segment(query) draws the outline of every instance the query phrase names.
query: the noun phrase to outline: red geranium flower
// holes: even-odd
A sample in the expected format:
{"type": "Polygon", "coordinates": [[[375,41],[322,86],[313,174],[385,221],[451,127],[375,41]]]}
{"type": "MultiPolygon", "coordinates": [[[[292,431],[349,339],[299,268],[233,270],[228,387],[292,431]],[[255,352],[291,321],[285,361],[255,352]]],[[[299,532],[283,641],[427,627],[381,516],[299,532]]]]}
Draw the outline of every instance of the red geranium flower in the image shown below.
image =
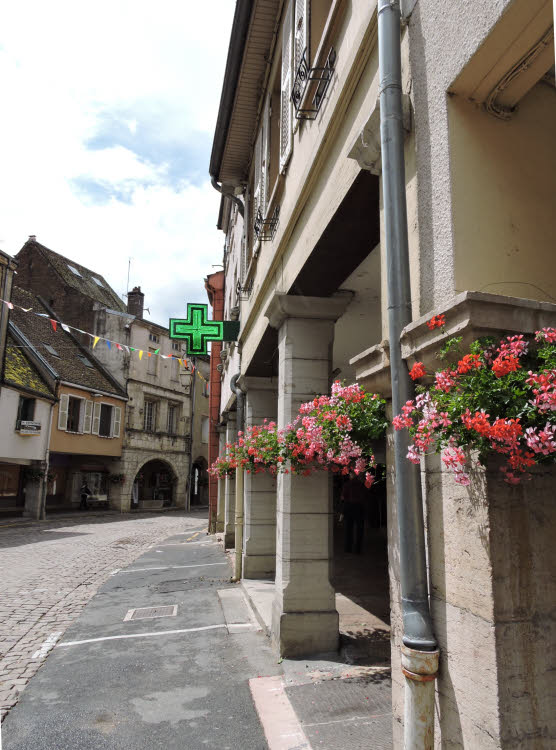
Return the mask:
{"type": "Polygon", "coordinates": [[[417,362],[413,367],[409,373],[412,380],[416,380],[426,375],[426,371],[422,362],[417,362]]]}

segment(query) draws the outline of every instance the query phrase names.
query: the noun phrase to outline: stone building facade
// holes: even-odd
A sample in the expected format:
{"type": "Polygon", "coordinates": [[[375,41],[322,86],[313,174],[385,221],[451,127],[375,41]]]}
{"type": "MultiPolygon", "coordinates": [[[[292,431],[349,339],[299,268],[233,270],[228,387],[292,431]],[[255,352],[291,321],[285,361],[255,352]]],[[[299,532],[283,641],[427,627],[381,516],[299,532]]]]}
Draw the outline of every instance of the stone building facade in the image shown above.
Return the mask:
{"type": "MultiPolygon", "coordinates": [[[[111,486],[110,505],[124,512],[134,509],[160,509],[166,507],[189,507],[189,488],[192,465],[197,459],[197,466],[205,470],[208,462],[208,445],[203,446],[201,430],[202,418],[197,427],[197,433],[192,436],[192,381],[198,376],[177,361],[186,355],[182,343],[170,340],[167,328],[144,318],[144,296],[139,286],[129,292],[126,306],[101,275],[49,249],[31,237],[18,254],[19,281],[28,289],[43,297],[65,323],[121,345],[109,347],[103,342],[97,345],[91,335],[83,335],[81,343],[94,353],[95,359],[129,396],[126,418],[122,425],[123,444],[118,463],[112,470],[121,480],[111,486]]],[[[201,360],[198,365],[208,380],[208,365],[201,360]]],[[[202,381],[199,377],[199,387],[202,393],[202,381]]],[[[199,406],[202,411],[206,397],[199,406]]]]}
{"type": "MultiPolygon", "coordinates": [[[[246,401],[246,424],[276,417],[280,428],[292,418],[301,402],[328,391],[333,377],[353,381],[390,398],[387,258],[384,237],[377,34],[378,3],[361,0],[259,0],[253,3],[238,2],[210,165],[211,176],[223,194],[220,213],[233,259],[225,254],[226,316],[239,305],[241,329],[237,346],[223,361],[221,408],[222,442],[234,435],[235,401],[225,383],[238,370],[246,401]],[[308,68],[321,79],[306,86],[308,68]]],[[[404,3],[401,39],[412,322],[401,335],[402,356],[410,368],[417,359],[428,365],[445,337],[527,332],[556,324],[556,268],[553,251],[556,150],[552,133],[556,112],[552,4],[546,0],[502,0],[496,3],[419,0],[404,3]],[[446,330],[430,331],[425,322],[434,314],[446,315],[446,330]]],[[[494,467],[478,473],[469,489],[459,486],[432,455],[421,464],[432,617],[440,650],[440,668],[436,681],[436,745],[440,747],[509,748],[550,748],[556,741],[556,727],[546,683],[556,663],[547,643],[554,638],[554,551],[549,539],[556,527],[553,470],[540,471],[525,489],[503,485],[494,467]]],[[[338,619],[329,575],[333,558],[331,487],[325,476],[280,476],[276,485],[261,475],[245,477],[243,567],[246,576],[275,580],[271,637],[282,655],[298,655],[337,647],[338,619]]],[[[380,449],[387,469],[388,547],[395,747],[402,747],[404,688],[410,679],[401,671],[400,544],[396,512],[396,486],[390,433],[380,449]]],[[[229,546],[233,544],[234,485],[228,478],[219,482],[218,518],[229,546]]]]}

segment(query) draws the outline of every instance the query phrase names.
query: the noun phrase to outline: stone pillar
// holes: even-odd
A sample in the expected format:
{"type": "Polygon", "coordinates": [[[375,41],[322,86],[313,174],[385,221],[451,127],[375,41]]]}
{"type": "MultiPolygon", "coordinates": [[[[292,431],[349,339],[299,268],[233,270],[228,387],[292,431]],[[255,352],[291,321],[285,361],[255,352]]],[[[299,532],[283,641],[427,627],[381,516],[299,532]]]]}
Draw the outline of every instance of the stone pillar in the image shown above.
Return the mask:
{"type": "MultiPolygon", "coordinates": [[[[226,477],[225,482],[225,499],[224,522],[225,544],[226,549],[235,547],[235,477],[226,477]]],[[[236,418],[235,414],[229,414],[226,426],[226,443],[233,443],[237,441],[236,418]]]]}
{"type": "MultiPolygon", "coordinates": [[[[46,474],[44,477],[36,480],[26,479],[24,490],[25,502],[23,516],[36,520],[40,520],[41,516],[42,500],[45,489],[45,484],[47,481],[46,474]]],[[[28,469],[39,472],[41,471],[46,473],[46,462],[34,462],[28,469]]]]}
{"type": "MultiPolygon", "coordinates": [[[[275,571],[276,539],[276,479],[265,472],[257,474],[244,473],[244,527],[243,578],[273,578],[275,571]]],[[[269,421],[276,420],[277,404],[277,383],[267,378],[248,377],[243,380],[242,385],[246,392],[246,408],[245,421],[246,427],[263,424],[266,417],[269,421]]]]}
{"type": "MultiPolygon", "coordinates": [[[[332,515],[328,473],[317,472],[308,477],[283,473],[278,476],[277,493],[276,581],[272,620],[272,640],[281,655],[289,657],[336,650],[338,646],[338,614],[335,608],[335,593],[329,581],[329,562],[333,553],[330,530],[332,515]]],[[[292,297],[276,293],[265,313],[272,326],[278,329],[279,370],[278,387],[278,425],[281,429],[296,417],[300,404],[329,391],[331,376],[331,356],[335,322],[345,309],[352,296],[324,298],[292,297]]]]}
{"type": "MultiPolygon", "coordinates": [[[[226,482],[225,478],[218,479],[217,492],[217,508],[216,533],[220,533],[224,532],[225,520],[225,486],[226,482]]],[[[226,434],[226,430],[225,426],[218,426],[217,430],[219,434],[219,451],[218,455],[220,456],[225,452],[226,434]]]]}

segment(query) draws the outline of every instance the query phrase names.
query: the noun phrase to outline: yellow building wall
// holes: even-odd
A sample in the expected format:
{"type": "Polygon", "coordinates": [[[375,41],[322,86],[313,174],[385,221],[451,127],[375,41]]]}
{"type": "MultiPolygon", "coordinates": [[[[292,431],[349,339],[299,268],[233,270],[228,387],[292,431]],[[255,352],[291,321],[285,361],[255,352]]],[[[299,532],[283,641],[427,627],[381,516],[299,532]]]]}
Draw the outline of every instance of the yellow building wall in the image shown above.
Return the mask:
{"type": "Polygon", "coordinates": [[[63,394],[88,399],[94,402],[100,402],[109,404],[122,410],[121,415],[120,436],[116,438],[107,438],[87,433],[83,434],[72,433],[58,429],[58,423],[59,401],[54,407],[50,444],[50,450],[54,452],[102,456],[121,456],[125,421],[125,401],[104,395],[93,399],[93,393],[69,386],[61,386],[58,395],[58,399],[63,394]]]}
{"type": "Polygon", "coordinates": [[[509,121],[499,120],[459,97],[449,99],[449,113],[455,258],[455,291],[474,290],[552,302],[556,301],[556,256],[554,252],[556,232],[556,143],[555,136],[556,110],[556,90],[542,83],[536,85],[520,103],[517,111],[509,121]]]}

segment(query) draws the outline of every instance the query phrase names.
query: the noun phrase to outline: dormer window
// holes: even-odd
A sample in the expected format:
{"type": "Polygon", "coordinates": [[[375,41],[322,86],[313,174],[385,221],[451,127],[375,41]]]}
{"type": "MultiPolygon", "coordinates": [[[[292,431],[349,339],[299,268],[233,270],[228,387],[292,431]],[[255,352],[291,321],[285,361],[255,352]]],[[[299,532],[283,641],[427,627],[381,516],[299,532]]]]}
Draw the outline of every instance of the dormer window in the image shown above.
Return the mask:
{"type": "Polygon", "coordinates": [[[99,287],[104,288],[104,286],[101,280],[95,277],[92,277],[92,279],[99,287]]]}
{"type": "Polygon", "coordinates": [[[73,266],[69,264],[67,264],[69,269],[72,273],[80,278],[82,278],[82,274],[80,273],[78,269],[73,266]]]}
{"type": "Polygon", "coordinates": [[[56,350],[51,345],[44,343],[43,345],[47,352],[51,353],[50,354],[59,358],[60,356],[56,350]]]}

